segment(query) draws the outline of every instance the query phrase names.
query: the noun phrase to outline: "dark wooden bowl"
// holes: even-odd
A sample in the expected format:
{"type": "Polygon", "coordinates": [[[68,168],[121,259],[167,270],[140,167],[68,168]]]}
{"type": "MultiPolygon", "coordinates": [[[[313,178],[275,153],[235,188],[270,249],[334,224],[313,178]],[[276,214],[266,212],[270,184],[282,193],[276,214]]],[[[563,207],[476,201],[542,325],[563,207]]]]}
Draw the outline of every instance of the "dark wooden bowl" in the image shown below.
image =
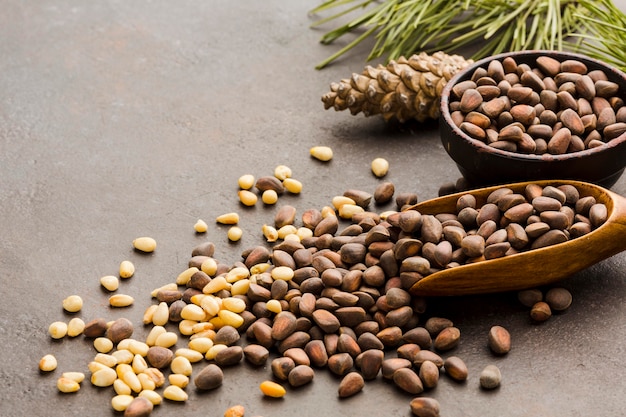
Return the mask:
{"type": "Polygon", "coordinates": [[[455,75],[446,85],[442,92],[441,103],[440,132],[443,145],[448,154],[456,163],[463,177],[473,186],[486,186],[513,182],[552,179],[569,179],[589,182],[610,188],[621,176],[626,166],[626,133],[601,146],[582,151],[557,155],[542,155],[515,153],[494,148],[479,140],[471,138],[457,127],[451,119],[449,106],[451,91],[454,85],[470,78],[476,69],[480,67],[486,68],[493,59],[501,60],[508,56],[513,57],[518,64],[525,63],[532,67],[536,66],[535,61],[537,57],[546,55],[561,61],[568,59],[575,59],[583,62],[588,66],[588,71],[601,70],[607,75],[608,79],[620,85],[619,96],[626,101],[626,74],[600,61],[578,54],[550,51],[522,51],[501,54],[478,61],[455,75]]]}

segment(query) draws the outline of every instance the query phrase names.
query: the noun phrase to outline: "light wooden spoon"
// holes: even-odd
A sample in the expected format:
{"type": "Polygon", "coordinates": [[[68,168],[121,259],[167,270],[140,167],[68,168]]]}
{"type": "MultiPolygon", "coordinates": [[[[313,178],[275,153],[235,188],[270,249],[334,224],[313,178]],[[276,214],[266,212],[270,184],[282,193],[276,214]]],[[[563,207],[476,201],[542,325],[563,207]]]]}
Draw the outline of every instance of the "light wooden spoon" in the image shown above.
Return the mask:
{"type": "Polygon", "coordinates": [[[426,276],[414,284],[410,290],[411,294],[426,296],[447,296],[511,291],[532,288],[556,282],[626,249],[626,198],[599,186],[584,182],[563,180],[561,181],[549,180],[517,183],[479,189],[428,200],[410,207],[424,214],[455,213],[457,200],[461,195],[469,193],[476,197],[478,207],[483,205],[491,192],[502,187],[507,187],[518,193],[522,194],[529,183],[537,184],[543,187],[570,184],[577,188],[581,197],[594,196],[597,202],[605,204],[608,212],[608,219],[604,224],[586,235],[562,243],[499,258],[467,264],[442,270],[426,276]]]}

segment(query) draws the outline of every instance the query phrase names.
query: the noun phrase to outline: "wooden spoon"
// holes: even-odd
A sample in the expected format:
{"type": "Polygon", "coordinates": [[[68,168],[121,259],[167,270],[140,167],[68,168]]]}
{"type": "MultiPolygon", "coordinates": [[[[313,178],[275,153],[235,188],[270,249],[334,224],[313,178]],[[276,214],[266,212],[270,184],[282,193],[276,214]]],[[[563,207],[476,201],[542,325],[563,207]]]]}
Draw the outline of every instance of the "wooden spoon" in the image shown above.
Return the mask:
{"type": "Polygon", "coordinates": [[[547,180],[509,184],[485,188],[459,193],[422,202],[410,207],[424,214],[456,213],[456,200],[462,195],[469,193],[476,197],[477,206],[482,206],[491,192],[499,188],[507,187],[522,195],[527,185],[533,183],[543,187],[570,184],[577,188],[581,197],[594,196],[597,202],[605,204],[608,212],[608,219],[604,224],[586,235],[558,244],[515,254],[496,259],[476,262],[442,270],[426,276],[414,284],[410,290],[411,294],[426,296],[447,296],[511,291],[532,288],[556,282],[626,249],[626,198],[599,186],[579,181],[563,181],[547,180]]]}

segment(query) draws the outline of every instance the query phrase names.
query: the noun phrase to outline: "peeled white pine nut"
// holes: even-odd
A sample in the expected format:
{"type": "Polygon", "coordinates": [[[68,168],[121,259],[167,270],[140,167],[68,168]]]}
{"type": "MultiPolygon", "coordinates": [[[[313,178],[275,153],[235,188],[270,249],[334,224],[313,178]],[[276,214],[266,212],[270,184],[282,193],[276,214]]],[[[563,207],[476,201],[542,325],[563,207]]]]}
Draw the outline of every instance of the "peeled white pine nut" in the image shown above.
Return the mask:
{"type": "Polygon", "coordinates": [[[72,380],[80,384],[85,378],[85,374],[81,372],[64,372],[63,374],[62,372],[62,377],[72,380]]]}
{"type": "Polygon", "coordinates": [[[119,378],[114,381],[113,386],[115,392],[119,395],[129,395],[133,394],[131,389],[123,380],[119,378]]]}
{"type": "Polygon", "coordinates": [[[55,357],[51,354],[47,354],[40,359],[39,364],[39,368],[41,371],[48,372],[55,370],[57,367],[57,361],[55,357]]]}
{"type": "Polygon", "coordinates": [[[66,336],[67,334],[68,327],[66,323],[60,321],[56,321],[56,322],[51,323],[48,330],[50,335],[53,339],[60,339],[66,336]]]}
{"type": "Polygon", "coordinates": [[[389,168],[389,163],[386,159],[382,158],[375,158],[371,163],[371,169],[373,173],[376,177],[381,178],[385,176],[388,172],[389,168]]]}
{"type": "Polygon", "coordinates": [[[164,389],[163,393],[163,397],[169,400],[182,402],[187,401],[188,395],[183,389],[175,385],[170,385],[164,389]]]}
{"type": "Polygon", "coordinates": [[[278,240],[278,231],[272,226],[265,224],[262,228],[263,235],[264,235],[268,243],[269,242],[274,242],[278,240]]]}
{"type": "Polygon", "coordinates": [[[115,370],[107,367],[103,367],[103,368],[96,371],[92,373],[91,377],[91,381],[92,385],[100,387],[107,387],[112,385],[117,378],[117,374],[115,370]]]}
{"type": "Polygon", "coordinates": [[[208,227],[207,223],[203,220],[202,219],[198,219],[194,225],[194,230],[198,233],[203,233],[207,232],[208,228],[208,227]]]}
{"type": "Polygon", "coordinates": [[[248,279],[243,279],[236,282],[234,282],[231,288],[231,295],[235,296],[236,295],[245,295],[247,292],[250,286],[250,280],[248,279]]]}
{"type": "Polygon", "coordinates": [[[330,206],[324,206],[321,210],[322,219],[323,218],[325,218],[329,216],[335,216],[337,215],[334,208],[330,206]]]}
{"type": "Polygon", "coordinates": [[[148,365],[144,357],[138,354],[135,354],[131,363],[132,370],[137,374],[139,374],[143,372],[147,369],[148,369],[148,365]]]}
{"type": "Polygon", "coordinates": [[[293,194],[298,194],[302,192],[303,186],[301,182],[295,179],[291,178],[288,178],[283,181],[283,185],[287,191],[293,194]]]}
{"type": "Polygon", "coordinates": [[[131,296],[126,294],[115,294],[109,297],[109,304],[113,307],[127,307],[133,304],[134,300],[135,299],[131,296]]]}
{"type": "Polygon", "coordinates": [[[111,368],[115,367],[118,363],[117,362],[117,358],[111,355],[102,353],[97,353],[94,358],[94,362],[95,361],[104,365],[111,368]]]}
{"type": "Polygon", "coordinates": [[[139,341],[134,339],[130,339],[129,347],[128,348],[133,354],[137,355],[137,354],[145,357],[147,355],[149,348],[149,346],[144,342],[139,341]]]}
{"type": "Polygon", "coordinates": [[[246,190],[252,188],[255,183],[255,177],[251,174],[247,174],[240,176],[238,180],[238,185],[241,189],[246,190]]]}
{"type": "Polygon", "coordinates": [[[83,301],[81,297],[77,295],[70,295],[64,299],[62,303],[64,310],[68,312],[73,313],[77,312],[81,310],[83,305],[83,301]]]}
{"type": "Polygon", "coordinates": [[[230,270],[226,275],[226,281],[230,283],[232,283],[241,279],[247,278],[250,276],[250,272],[248,268],[242,267],[235,267],[230,270]]]}
{"type": "Polygon", "coordinates": [[[176,279],[176,284],[177,286],[181,286],[186,285],[189,281],[192,275],[199,271],[200,270],[196,267],[190,267],[184,271],[179,274],[176,279]]]}
{"type": "Polygon", "coordinates": [[[80,384],[77,382],[71,379],[63,377],[61,377],[57,379],[57,387],[60,392],[67,393],[77,392],[80,388],[80,384]]]}
{"type": "Polygon", "coordinates": [[[125,260],[120,263],[119,272],[119,276],[122,278],[129,278],[133,276],[135,272],[135,267],[134,265],[131,261],[125,260]]]}
{"type": "Polygon", "coordinates": [[[282,181],[292,176],[292,169],[285,165],[279,165],[275,167],[274,172],[274,176],[278,179],[282,181]]]}
{"type": "Polygon", "coordinates": [[[271,205],[275,204],[278,200],[278,195],[276,191],[274,190],[266,190],[261,194],[261,199],[264,204],[271,205]]]}
{"type": "Polygon", "coordinates": [[[180,314],[182,318],[187,320],[202,321],[206,319],[206,314],[204,310],[200,307],[194,304],[188,304],[182,309],[180,314]]]}
{"type": "Polygon", "coordinates": [[[301,240],[308,237],[312,237],[313,235],[313,230],[310,229],[306,227],[300,227],[299,229],[298,227],[296,234],[299,236],[300,240],[301,240]]]}
{"type": "Polygon", "coordinates": [[[285,225],[277,230],[279,239],[284,239],[287,235],[291,234],[295,234],[297,232],[297,228],[295,226],[291,225],[285,225]]]}
{"type": "Polygon", "coordinates": [[[85,327],[85,323],[84,322],[81,318],[77,317],[73,318],[69,321],[68,326],[67,335],[71,337],[75,337],[83,333],[85,327]]]}
{"type": "Polygon", "coordinates": [[[178,339],[178,337],[176,333],[170,332],[166,332],[158,336],[155,342],[155,346],[158,346],[168,348],[175,345],[178,339]]]}
{"type": "Polygon", "coordinates": [[[356,203],[352,198],[340,195],[338,196],[333,197],[332,202],[333,207],[337,210],[339,210],[343,205],[348,204],[355,205],[356,203]]]}
{"type": "Polygon", "coordinates": [[[88,368],[89,370],[92,374],[99,370],[108,368],[107,366],[99,362],[94,361],[90,361],[88,365],[88,368]]]}
{"type": "Polygon", "coordinates": [[[248,190],[239,190],[238,193],[238,197],[241,203],[246,206],[250,207],[255,205],[257,203],[258,199],[257,195],[253,192],[248,190]]]}
{"type": "Polygon", "coordinates": [[[155,250],[157,245],[156,240],[150,237],[140,237],[133,240],[133,247],[139,251],[149,253],[155,250]]]}
{"type": "Polygon", "coordinates": [[[119,281],[118,277],[111,275],[107,275],[100,278],[100,283],[103,287],[109,291],[116,291],[119,287],[119,281]]]}
{"type": "Polygon", "coordinates": [[[168,323],[169,319],[169,308],[166,302],[160,302],[157,306],[154,312],[152,319],[152,323],[156,326],[163,326],[168,323]]]}
{"type": "Polygon", "coordinates": [[[138,393],[142,390],[141,382],[133,370],[132,369],[129,371],[127,371],[123,374],[121,379],[130,387],[133,392],[138,393]]]}
{"type": "Polygon", "coordinates": [[[296,233],[292,233],[287,235],[282,239],[285,241],[289,241],[300,242],[301,240],[300,236],[296,233]]]}
{"type": "Polygon", "coordinates": [[[180,333],[185,336],[189,336],[193,334],[193,326],[199,321],[187,319],[184,319],[179,322],[178,327],[180,333]]]}
{"type": "Polygon", "coordinates": [[[240,240],[243,234],[243,230],[240,227],[234,226],[228,229],[227,236],[229,240],[235,242],[240,240]]]}
{"type": "Polygon", "coordinates": [[[188,359],[191,363],[195,363],[201,361],[204,357],[203,353],[201,353],[192,349],[186,348],[180,348],[175,351],[175,356],[182,356],[188,359]]]}
{"type": "Polygon", "coordinates": [[[162,397],[156,391],[148,389],[144,389],[139,393],[138,397],[143,397],[147,399],[154,405],[158,405],[162,403],[162,397]]]}
{"type": "Polygon", "coordinates": [[[355,204],[343,204],[339,209],[339,215],[341,218],[348,219],[352,219],[353,216],[358,213],[363,213],[365,210],[361,207],[355,204]]]}
{"type": "Polygon", "coordinates": [[[155,298],[161,290],[162,291],[167,291],[171,290],[174,291],[178,289],[179,284],[175,283],[169,283],[154,289],[151,293],[151,297],[155,298]]]}
{"type": "MultiPolygon", "coordinates": [[[[121,364],[131,364],[133,359],[134,359],[134,355],[130,350],[124,349],[119,350],[119,349],[115,351],[110,354],[115,357],[117,360],[118,365],[121,364]]],[[[105,353],[107,352],[102,352],[105,353]]]]}
{"type": "Polygon", "coordinates": [[[244,321],[243,317],[238,314],[228,310],[223,309],[218,312],[218,317],[224,325],[228,325],[233,327],[238,328],[242,325],[244,321]]]}
{"type": "Polygon", "coordinates": [[[333,157],[333,152],[331,148],[326,146],[315,146],[311,148],[310,147],[310,152],[311,156],[321,161],[325,162],[330,161],[333,157]]]}
{"type": "Polygon", "coordinates": [[[142,388],[142,392],[146,390],[152,390],[156,389],[156,384],[154,380],[147,374],[146,374],[142,372],[137,374],[137,376],[141,384],[142,388]]]}
{"type": "Polygon", "coordinates": [[[272,299],[267,302],[266,305],[267,310],[277,314],[281,312],[282,311],[282,307],[279,301],[278,300],[272,299]]]}
{"type": "Polygon", "coordinates": [[[200,269],[208,275],[212,277],[215,276],[217,269],[217,262],[212,258],[207,258],[201,265],[200,269]]]}
{"type": "Polygon", "coordinates": [[[105,337],[99,337],[95,339],[93,343],[95,350],[101,353],[106,353],[110,352],[113,348],[114,347],[113,342],[109,339],[105,337]]]}
{"type": "Polygon", "coordinates": [[[191,339],[188,343],[189,348],[200,353],[204,355],[214,344],[213,340],[207,337],[200,337],[198,338],[191,339]]]}
{"type": "Polygon", "coordinates": [[[171,374],[168,376],[168,380],[171,385],[179,387],[183,389],[189,384],[189,377],[185,375],[179,374],[171,374]]]}
{"type": "Polygon", "coordinates": [[[170,368],[173,373],[186,375],[187,376],[191,375],[192,371],[192,366],[190,360],[183,356],[177,356],[171,361],[170,368]]]}
{"type": "Polygon", "coordinates": [[[159,325],[155,325],[150,331],[147,337],[146,336],[146,341],[145,343],[149,346],[155,346],[156,341],[158,337],[162,334],[167,332],[167,331],[164,326],[159,325]]]}
{"type": "Polygon", "coordinates": [[[153,322],[153,317],[156,310],[158,306],[156,304],[152,304],[147,308],[146,309],[143,315],[143,324],[148,324],[153,322]]]}
{"type": "Polygon", "coordinates": [[[202,292],[205,294],[213,294],[219,291],[229,289],[231,284],[227,282],[225,276],[217,276],[210,281],[203,289],[202,292]]]}
{"type": "Polygon", "coordinates": [[[231,212],[233,213],[228,213],[221,215],[216,218],[216,222],[219,223],[229,225],[233,225],[238,223],[239,221],[239,216],[237,213],[231,212]]]}
{"type": "Polygon", "coordinates": [[[250,268],[250,274],[252,275],[256,274],[260,274],[267,271],[272,265],[270,263],[264,262],[266,263],[260,263],[255,265],[250,268]]]}
{"type": "Polygon", "coordinates": [[[287,266],[280,266],[273,268],[271,271],[271,276],[274,280],[278,280],[289,281],[295,276],[294,270],[287,266]]]}
{"type": "Polygon", "coordinates": [[[147,375],[154,381],[157,388],[162,387],[165,382],[165,378],[163,374],[159,369],[155,368],[149,368],[142,373],[147,375]]]}
{"type": "Polygon", "coordinates": [[[120,412],[125,411],[133,400],[135,400],[133,396],[129,394],[122,394],[114,396],[111,400],[111,405],[114,410],[120,412]]]}
{"type": "Polygon", "coordinates": [[[123,380],[123,375],[127,372],[132,372],[133,370],[131,365],[129,364],[119,364],[115,369],[118,378],[123,380]]]}
{"type": "Polygon", "coordinates": [[[205,359],[209,360],[213,360],[221,350],[225,349],[229,346],[227,346],[223,344],[218,344],[214,345],[207,351],[205,355],[205,359]]]}
{"type": "Polygon", "coordinates": [[[227,297],[222,300],[222,307],[230,311],[235,313],[239,313],[243,312],[246,308],[246,304],[244,300],[240,298],[232,297],[227,297]]]}

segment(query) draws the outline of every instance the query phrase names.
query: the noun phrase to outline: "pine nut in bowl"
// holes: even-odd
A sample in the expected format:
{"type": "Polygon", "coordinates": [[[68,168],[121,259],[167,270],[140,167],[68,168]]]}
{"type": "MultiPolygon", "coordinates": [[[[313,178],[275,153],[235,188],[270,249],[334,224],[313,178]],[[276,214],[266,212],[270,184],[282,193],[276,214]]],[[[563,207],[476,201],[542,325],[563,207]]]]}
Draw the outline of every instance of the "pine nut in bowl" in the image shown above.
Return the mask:
{"type": "Polygon", "coordinates": [[[579,54],[537,50],[505,53],[480,60],[461,71],[447,83],[442,92],[440,124],[441,139],[445,149],[469,184],[473,186],[495,185],[510,182],[550,179],[568,179],[584,181],[610,187],[620,178],[626,165],[626,74],[602,62],[579,54]]]}

